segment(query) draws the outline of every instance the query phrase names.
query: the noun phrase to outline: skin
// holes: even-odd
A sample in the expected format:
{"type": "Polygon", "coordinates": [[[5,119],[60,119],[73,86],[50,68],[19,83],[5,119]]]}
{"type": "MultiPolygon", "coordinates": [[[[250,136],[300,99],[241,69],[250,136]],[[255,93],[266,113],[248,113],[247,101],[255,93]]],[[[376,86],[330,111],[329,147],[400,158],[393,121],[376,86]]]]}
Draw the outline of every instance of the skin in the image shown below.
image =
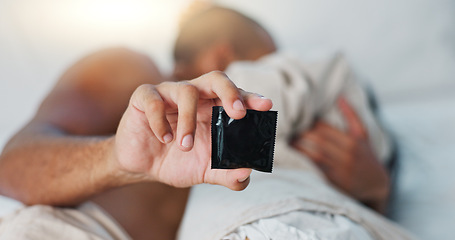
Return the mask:
{"type": "MultiPolygon", "coordinates": [[[[161,83],[168,79],[162,76],[152,61],[145,56],[126,49],[110,49],[96,53],[77,63],[65,73],[44,101],[33,119],[9,141],[0,157],[0,194],[14,198],[28,204],[46,204],[58,206],[74,206],[89,199],[97,203],[119,222],[134,239],[174,239],[187,199],[189,186],[200,183],[220,184],[235,190],[245,189],[249,182],[250,169],[226,170],[211,170],[208,163],[210,159],[209,130],[210,118],[207,113],[214,104],[223,105],[232,118],[242,118],[245,113],[245,107],[264,111],[271,108],[271,102],[256,95],[239,90],[220,72],[211,72],[215,70],[225,70],[230,63],[237,60],[255,60],[276,50],[274,43],[268,34],[261,33],[263,44],[257,44],[258,48],[250,49],[239,54],[229,41],[221,40],[211,44],[190,63],[176,63],[173,79],[197,79],[176,83],[161,83]],[[189,141],[182,140],[189,135],[189,141]]],[[[367,138],[341,131],[319,122],[310,132],[325,137],[312,143],[319,152],[329,153],[327,141],[337,138],[349,143],[350,148],[337,148],[331,171],[324,171],[333,184],[352,196],[367,202],[375,202],[384,191],[376,189],[381,178],[370,178],[369,184],[357,184],[366,176],[379,176],[384,171],[380,165],[374,164],[372,150],[367,138]],[[370,174],[360,174],[366,165],[370,174]]],[[[319,158],[312,156],[313,160],[323,169],[329,158],[319,158]]],[[[295,142],[309,141],[307,135],[302,134],[295,142]]],[[[310,151],[296,145],[295,147],[311,157],[310,151]]]]}
{"type": "MultiPolygon", "coordinates": [[[[389,179],[388,174],[384,167],[380,164],[373,151],[372,146],[367,136],[365,127],[351,106],[344,100],[340,100],[339,106],[345,118],[352,130],[344,132],[322,121],[317,121],[312,129],[298,134],[291,144],[294,148],[309,157],[323,172],[331,183],[333,185],[344,192],[348,195],[360,201],[369,207],[381,213],[385,211],[387,201],[389,194],[389,179]]],[[[235,56],[230,59],[236,59],[235,52],[223,53],[228,50],[215,50],[210,53],[215,55],[214,57],[207,53],[201,53],[192,65],[198,67],[182,66],[176,70],[179,76],[190,76],[219,69],[224,71],[227,67],[214,68],[211,65],[203,63],[215,58],[228,59],[224,56],[235,56]],[[192,69],[189,73],[181,70],[186,68],[192,69]],[[216,55],[219,52],[223,54],[216,55]]],[[[230,49],[222,45],[214,45],[218,48],[230,49]]],[[[216,60],[211,60],[211,62],[216,62],[216,60]]]]}
{"type": "Polygon", "coordinates": [[[377,159],[374,153],[369,140],[367,131],[359,117],[354,110],[344,98],[340,98],[338,101],[339,108],[344,116],[348,126],[347,131],[342,131],[322,121],[317,122],[313,128],[308,131],[302,133],[291,143],[293,147],[309,157],[323,172],[332,184],[349,195],[379,212],[384,212],[389,194],[389,177],[387,172],[377,159]]]}
{"type": "MultiPolygon", "coordinates": [[[[0,157],[0,193],[28,204],[44,204],[58,206],[74,206],[90,198],[102,204],[110,196],[120,197],[113,206],[105,205],[107,209],[119,208],[121,202],[129,197],[120,195],[129,191],[133,193],[150,188],[146,195],[156,203],[177,195],[186,202],[186,190],[169,193],[170,188],[164,188],[160,185],[140,185],[160,182],[183,188],[202,183],[219,184],[234,190],[241,190],[248,186],[251,169],[221,170],[210,170],[210,124],[211,106],[222,105],[231,117],[237,119],[244,117],[247,108],[263,111],[269,110],[272,106],[271,101],[239,89],[221,72],[213,72],[186,82],[165,82],[150,59],[138,53],[125,49],[110,49],[90,56],[73,66],[60,80],[42,104],[35,117],[9,141],[0,157]],[[168,134],[172,135],[170,139],[163,138],[168,134]],[[135,186],[136,190],[127,187],[135,186]],[[189,137],[189,141],[182,140],[189,137]]],[[[157,213],[142,224],[142,229],[126,228],[134,239],[160,237],[173,239],[183,208],[177,205],[176,217],[171,216],[167,221],[175,224],[162,230],[162,235],[145,231],[144,223],[162,220],[165,214],[158,213],[161,206],[148,206],[148,211],[157,213]]],[[[112,213],[114,217],[123,214],[120,210],[112,213]]],[[[141,197],[132,194],[135,202],[141,197]]]]}
{"type": "MultiPolygon", "coordinates": [[[[300,133],[296,133],[296,137],[291,144],[294,148],[310,158],[323,172],[332,185],[378,212],[384,212],[389,194],[389,179],[387,171],[379,162],[374,153],[365,128],[353,108],[343,98],[339,102],[339,106],[349,126],[349,131],[344,132],[322,121],[315,122],[313,129],[300,133]]],[[[256,31],[255,46],[247,49],[236,49],[233,42],[226,38],[218,39],[199,52],[189,61],[182,61],[175,59],[175,65],[173,77],[178,80],[186,79],[215,70],[223,71],[233,62],[239,60],[248,60],[253,61],[276,51],[276,47],[272,38],[263,28],[250,26],[250,32],[256,31]]],[[[249,22],[241,21],[236,14],[225,14],[225,23],[235,22],[235,26],[222,26],[227,29],[249,22]]],[[[248,41],[248,39],[242,39],[238,41],[248,41]]]]}

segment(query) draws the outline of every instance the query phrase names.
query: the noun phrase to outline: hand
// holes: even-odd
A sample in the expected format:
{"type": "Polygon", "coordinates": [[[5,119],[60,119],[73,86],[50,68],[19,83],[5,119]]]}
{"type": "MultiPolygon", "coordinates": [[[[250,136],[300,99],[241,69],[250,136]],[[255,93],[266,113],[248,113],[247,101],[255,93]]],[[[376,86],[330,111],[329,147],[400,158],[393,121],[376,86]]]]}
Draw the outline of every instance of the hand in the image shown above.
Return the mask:
{"type": "Polygon", "coordinates": [[[211,168],[211,118],[212,106],[222,105],[231,118],[240,119],[245,116],[247,108],[263,111],[269,110],[272,106],[271,100],[263,98],[256,94],[246,92],[237,88],[222,72],[212,72],[191,81],[183,82],[166,82],[159,85],[141,85],[133,94],[128,107],[121,120],[115,139],[115,156],[121,170],[131,176],[138,178],[158,181],[178,187],[185,187],[202,183],[220,184],[234,190],[242,190],[248,186],[251,169],[220,170],[211,168]]]}
{"type": "Polygon", "coordinates": [[[294,140],[292,144],[295,148],[308,156],[323,172],[331,183],[351,196],[360,201],[379,211],[384,210],[385,204],[389,191],[389,180],[387,172],[384,168],[378,161],[374,153],[369,140],[367,132],[359,117],[353,109],[344,98],[340,98],[338,102],[339,108],[344,116],[348,127],[346,133],[321,121],[315,124],[314,128],[301,134],[294,140]]]}

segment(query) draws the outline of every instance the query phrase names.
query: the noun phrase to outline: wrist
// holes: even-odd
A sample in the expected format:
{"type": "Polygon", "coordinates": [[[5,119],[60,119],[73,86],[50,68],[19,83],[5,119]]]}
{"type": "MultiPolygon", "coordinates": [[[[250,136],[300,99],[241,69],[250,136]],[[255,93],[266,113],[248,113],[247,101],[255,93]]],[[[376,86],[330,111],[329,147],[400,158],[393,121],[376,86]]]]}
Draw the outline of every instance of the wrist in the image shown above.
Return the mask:
{"type": "Polygon", "coordinates": [[[150,181],[146,175],[141,173],[130,172],[121,165],[118,157],[115,140],[115,135],[110,137],[105,140],[105,159],[107,174],[108,181],[110,182],[111,187],[119,187],[127,185],[141,182],[150,181]]]}

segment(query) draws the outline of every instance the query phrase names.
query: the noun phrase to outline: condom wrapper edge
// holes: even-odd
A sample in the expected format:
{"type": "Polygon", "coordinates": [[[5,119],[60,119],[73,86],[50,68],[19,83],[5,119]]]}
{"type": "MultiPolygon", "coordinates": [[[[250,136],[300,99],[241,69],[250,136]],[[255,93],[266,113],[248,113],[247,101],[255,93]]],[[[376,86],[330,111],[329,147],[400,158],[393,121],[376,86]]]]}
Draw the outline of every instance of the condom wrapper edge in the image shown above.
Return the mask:
{"type": "Polygon", "coordinates": [[[212,143],[212,169],[226,169],[249,168],[264,172],[272,172],[276,133],[277,115],[277,111],[262,111],[248,110],[244,118],[237,120],[230,118],[225,111],[223,107],[215,105],[212,109],[211,137],[212,143]]]}

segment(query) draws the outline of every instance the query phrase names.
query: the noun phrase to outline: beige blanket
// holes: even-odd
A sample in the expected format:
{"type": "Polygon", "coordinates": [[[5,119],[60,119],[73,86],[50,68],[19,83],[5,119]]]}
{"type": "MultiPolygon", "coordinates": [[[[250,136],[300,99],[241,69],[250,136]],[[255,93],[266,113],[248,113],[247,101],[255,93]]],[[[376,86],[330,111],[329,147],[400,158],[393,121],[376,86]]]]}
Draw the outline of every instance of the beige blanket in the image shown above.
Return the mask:
{"type": "Polygon", "coordinates": [[[317,117],[321,118],[341,129],[345,129],[345,123],[335,103],[337,98],[342,94],[354,106],[367,128],[374,149],[381,161],[385,161],[390,153],[390,142],[369,108],[366,94],[356,81],[345,60],[339,55],[328,61],[310,65],[305,64],[296,59],[279,54],[273,54],[254,62],[236,62],[227,69],[226,73],[238,86],[246,90],[260,93],[274,101],[274,110],[278,111],[277,136],[273,174],[255,172],[252,174],[250,186],[242,192],[234,192],[221,186],[201,185],[193,187],[179,235],[180,240],[205,239],[221,239],[241,226],[263,219],[281,215],[295,211],[317,212],[343,216],[366,229],[374,239],[410,239],[408,234],[386,219],[342,194],[329,185],[319,170],[304,156],[296,152],[288,146],[288,141],[296,132],[309,128],[317,117]]]}

